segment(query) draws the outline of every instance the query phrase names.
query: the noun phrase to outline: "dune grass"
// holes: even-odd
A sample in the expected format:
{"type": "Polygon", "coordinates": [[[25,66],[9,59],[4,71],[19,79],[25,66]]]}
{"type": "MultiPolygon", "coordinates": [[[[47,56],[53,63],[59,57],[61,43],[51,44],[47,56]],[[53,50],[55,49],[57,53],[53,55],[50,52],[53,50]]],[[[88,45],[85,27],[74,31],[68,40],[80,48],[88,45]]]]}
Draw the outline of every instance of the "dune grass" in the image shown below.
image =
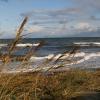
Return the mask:
{"type": "Polygon", "coordinates": [[[88,93],[100,90],[100,71],[91,72],[91,71],[76,70],[73,70],[64,72],[57,73],[59,72],[51,73],[41,73],[37,72],[31,73],[26,73],[8,74],[1,74],[0,77],[0,100],[66,100],[70,98],[74,97],[88,93]]]}

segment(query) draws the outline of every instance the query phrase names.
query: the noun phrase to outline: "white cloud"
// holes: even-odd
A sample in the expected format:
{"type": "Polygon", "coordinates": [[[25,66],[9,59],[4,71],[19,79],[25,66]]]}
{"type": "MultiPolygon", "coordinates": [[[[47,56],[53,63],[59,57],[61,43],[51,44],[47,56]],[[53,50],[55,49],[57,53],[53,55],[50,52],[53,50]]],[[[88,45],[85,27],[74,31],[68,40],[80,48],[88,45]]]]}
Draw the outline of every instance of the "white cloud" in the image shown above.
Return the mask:
{"type": "Polygon", "coordinates": [[[93,23],[85,22],[80,22],[74,25],[74,31],[81,32],[90,32],[97,31],[99,29],[92,24],[93,23]]]}
{"type": "Polygon", "coordinates": [[[92,27],[91,26],[89,23],[85,22],[82,22],[78,23],[75,27],[75,29],[80,30],[87,30],[92,27]]]}

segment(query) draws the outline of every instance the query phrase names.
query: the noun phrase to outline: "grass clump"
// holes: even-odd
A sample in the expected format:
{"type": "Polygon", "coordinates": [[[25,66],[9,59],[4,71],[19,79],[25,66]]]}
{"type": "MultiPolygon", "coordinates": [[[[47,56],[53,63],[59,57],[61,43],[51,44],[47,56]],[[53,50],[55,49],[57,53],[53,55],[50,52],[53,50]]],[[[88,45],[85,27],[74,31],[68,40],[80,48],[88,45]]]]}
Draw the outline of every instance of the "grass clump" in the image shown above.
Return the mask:
{"type": "Polygon", "coordinates": [[[71,71],[70,71],[58,73],[56,72],[52,74],[54,75],[41,73],[36,72],[32,73],[7,74],[1,74],[0,77],[0,100],[5,100],[6,98],[12,100],[64,100],[68,99],[72,97],[74,97],[90,92],[99,91],[100,89],[100,83],[99,85],[100,79],[100,71],[92,72],[88,71],[76,70],[78,71],[73,70],[71,71]]]}

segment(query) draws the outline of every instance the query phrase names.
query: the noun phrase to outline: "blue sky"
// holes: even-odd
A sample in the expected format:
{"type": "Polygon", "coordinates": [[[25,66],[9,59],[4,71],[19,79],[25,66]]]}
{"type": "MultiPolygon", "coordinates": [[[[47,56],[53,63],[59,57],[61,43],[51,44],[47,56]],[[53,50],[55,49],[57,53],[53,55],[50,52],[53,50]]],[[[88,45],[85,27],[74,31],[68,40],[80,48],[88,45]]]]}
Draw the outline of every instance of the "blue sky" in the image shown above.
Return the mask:
{"type": "Polygon", "coordinates": [[[31,37],[35,38],[40,37],[40,38],[45,37],[82,37],[80,36],[87,37],[91,36],[93,37],[97,36],[98,38],[100,35],[100,0],[0,0],[0,38],[10,38],[14,37],[17,29],[24,17],[27,16],[29,17],[28,21],[22,34],[33,33],[27,37],[31,37]]]}

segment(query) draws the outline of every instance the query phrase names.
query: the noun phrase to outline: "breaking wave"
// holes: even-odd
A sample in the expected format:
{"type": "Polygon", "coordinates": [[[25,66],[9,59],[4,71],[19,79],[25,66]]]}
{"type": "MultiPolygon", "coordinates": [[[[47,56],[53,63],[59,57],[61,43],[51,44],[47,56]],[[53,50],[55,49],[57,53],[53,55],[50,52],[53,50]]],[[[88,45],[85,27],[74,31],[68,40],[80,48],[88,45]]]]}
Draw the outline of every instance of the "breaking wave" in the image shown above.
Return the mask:
{"type": "Polygon", "coordinates": [[[85,46],[95,46],[100,47],[100,42],[76,42],[72,44],[75,44],[73,45],[85,46]]]}
{"type": "MultiPolygon", "coordinates": [[[[70,55],[71,58],[82,58],[77,60],[79,61],[76,61],[76,64],[78,64],[88,60],[94,57],[100,57],[100,52],[95,53],[91,53],[79,52],[81,53],[77,53],[73,55],[70,55]]],[[[58,54],[55,56],[54,54],[50,54],[50,55],[42,57],[34,57],[34,56],[30,58],[30,61],[41,61],[47,59],[52,59],[53,56],[54,58],[53,59],[54,61],[58,59],[62,54],[58,54]]],[[[66,60],[69,56],[69,54],[65,54],[64,56],[59,59],[63,60],[66,60]]]]}
{"type": "MultiPolygon", "coordinates": [[[[30,46],[28,47],[33,46],[38,46],[40,44],[38,43],[33,43],[35,44],[28,43],[22,44],[24,43],[20,43],[15,46],[20,47],[26,47],[30,46]]],[[[0,44],[0,47],[4,47],[8,46],[8,44],[0,44]]]]}
{"type": "MultiPolygon", "coordinates": [[[[54,62],[63,54],[56,54],[58,55],[52,54],[50,54],[50,55],[42,57],[40,57],[32,56],[29,61],[31,65],[25,68],[19,69],[17,65],[15,65],[14,66],[16,66],[16,68],[10,68],[13,64],[8,66],[11,66],[8,68],[11,70],[4,69],[2,72],[11,73],[17,73],[23,71],[23,72],[27,72],[36,71],[35,67],[36,68],[39,67],[39,68],[43,67],[43,70],[45,70],[52,66],[56,67],[55,68],[59,66],[59,61],[56,65],[54,62]],[[48,59],[52,59],[50,62],[50,66],[49,64],[44,66],[43,63],[44,62],[47,60],[50,60],[48,59]]],[[[79,52],[80,53],[76,53],[73,57],[73,55],[70,55],[70,57],[75,58],[75,62],[74,63],[72,58],[72,62],[66,62],[67,60],[69,58],[69,54],[66,54],[62,57],[59,59],[65,61],[66,63],[65,62],[65,67],[64,68],[70,69],[70,66],[74,65],[73,66],[76,64],[77,66],[77,64],[81,64],[86,61],[88,61],[92,58],[93,59],[97,57],[100,57],[100,52],[95,53],[91,53],[79,52]]]]}

